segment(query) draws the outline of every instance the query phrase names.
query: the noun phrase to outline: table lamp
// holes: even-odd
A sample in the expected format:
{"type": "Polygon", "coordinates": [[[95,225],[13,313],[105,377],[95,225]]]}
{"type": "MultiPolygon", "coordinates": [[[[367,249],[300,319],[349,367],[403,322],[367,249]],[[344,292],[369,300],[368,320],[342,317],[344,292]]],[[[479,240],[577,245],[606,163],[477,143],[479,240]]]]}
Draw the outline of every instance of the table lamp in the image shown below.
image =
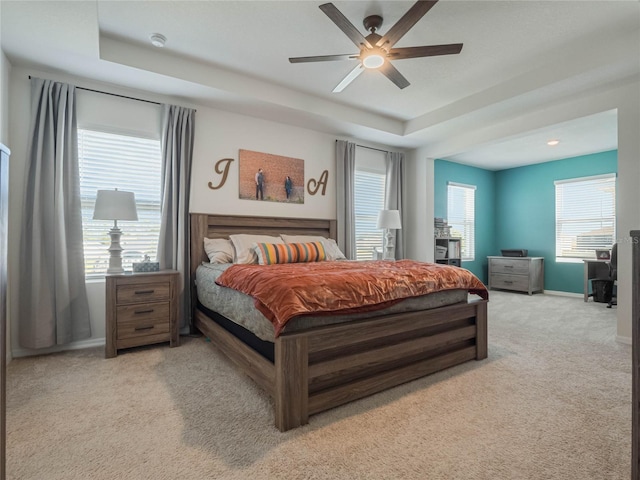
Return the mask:
{"type": "Polygon", "coordinates": [[[395,254],[394,235],[391,230],[402,229],[399,210],[381,210],[378,215],[377,222],[377,228],[386,230],[386,237],[384,259],[387,260],[391,260],[395,259],[395,254]]]}
{"type": "Polygon", "coordinates": [[[109,232],[111,239],[111,243],[108,249],[110,253],[109,266],[107,273],[112,274],[124,273],[122,263],[120,239],[122,232],[118,227],[118,220],[123,220],[134,221],[138,220],[134,193],[116,190],[98,190],[94,212],[93,219],[98,220],[114,220],[114,226],[109,232]]]}

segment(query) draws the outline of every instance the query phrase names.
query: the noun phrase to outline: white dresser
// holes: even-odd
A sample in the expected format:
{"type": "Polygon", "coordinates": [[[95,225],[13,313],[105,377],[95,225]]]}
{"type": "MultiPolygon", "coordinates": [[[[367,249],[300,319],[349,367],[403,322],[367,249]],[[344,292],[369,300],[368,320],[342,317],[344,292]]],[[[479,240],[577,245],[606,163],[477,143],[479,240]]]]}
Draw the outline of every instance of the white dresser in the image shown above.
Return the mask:
{"type": "Polygon", "coordinates": [[[488,256],[489,289],[502,289],[516,291],[526,292],[530,295],[535,292],[544,290],[544,257],[516,257],[488,256]]]}

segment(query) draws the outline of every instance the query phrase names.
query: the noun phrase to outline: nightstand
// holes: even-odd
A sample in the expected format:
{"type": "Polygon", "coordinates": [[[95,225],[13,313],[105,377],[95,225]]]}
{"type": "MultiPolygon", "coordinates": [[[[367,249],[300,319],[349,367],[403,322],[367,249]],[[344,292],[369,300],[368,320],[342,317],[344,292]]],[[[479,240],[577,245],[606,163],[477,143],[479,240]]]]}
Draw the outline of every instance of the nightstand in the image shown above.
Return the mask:
{"type": "Polygon", "coordinates": [[[171,348],[179,345],[177,282],[179,278],[179,272],[174,270],[165,270],[157,272],[106,275],[106,339],[105,358],[115,357],[119,349],[170,341],[171,348]]]}

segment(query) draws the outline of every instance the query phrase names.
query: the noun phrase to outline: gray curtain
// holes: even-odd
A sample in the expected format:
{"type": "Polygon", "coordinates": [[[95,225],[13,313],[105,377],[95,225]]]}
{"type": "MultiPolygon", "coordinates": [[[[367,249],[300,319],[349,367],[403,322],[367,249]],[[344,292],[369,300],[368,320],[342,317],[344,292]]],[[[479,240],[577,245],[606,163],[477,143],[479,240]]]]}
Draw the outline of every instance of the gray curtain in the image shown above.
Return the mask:
{"type": "Polygon", "coordinates": [[[31,81],[31,120],[27,158],[28,166],[23,212],[23,220],[21,236],[19,293],[19,342],[22,347],[35,349],[64,344],[91,337],[91,331],[85,281],[82,223],[78,164],[75,86],[34,78],[31,81]]]}
{"type": "Polygon", "coordinates": [[[161,225],[157,257],[161,269],[174,269],[180,272],[178,311],[181,319],[181,327],[190,324],[190,279],[189,275],[190,255],[189,201],[195,120],[195,110],[171,105],[163,105],[162,152],[161,225]]]}
{"type": "Polygon", "coordinates": [[[392,152],[386,152],[386,177],[384,207],[386,209],[395,210],[399,210],[403,229],[395,230],[395,259],[403,259],[406,251],[405,235],[402,230],[406,227],[406,219],[404,213],[404,186],[405,176],[404,153],[392,152]]]}
{"type": "Polygon", "coordinates": [[[346,141],[336,140],[336,179],[337,201],[337,241],[338,245],[345,255],[347,259],[356,259],[355,223],[354,194],[355,192],[355,156],[356,144],[346,141]]]}

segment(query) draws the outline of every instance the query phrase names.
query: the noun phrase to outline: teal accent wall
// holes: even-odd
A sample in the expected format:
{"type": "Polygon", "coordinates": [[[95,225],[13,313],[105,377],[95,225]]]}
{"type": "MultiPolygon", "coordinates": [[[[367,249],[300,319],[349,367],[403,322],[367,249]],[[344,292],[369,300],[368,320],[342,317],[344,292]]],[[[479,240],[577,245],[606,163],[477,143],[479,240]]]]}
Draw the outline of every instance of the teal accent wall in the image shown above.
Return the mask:
{"type": "Polygon", "coordinates": [[[475,206],[476,212],[476,253],[474,262],[463,262],[463,267],[470,270],[486,283],[488,279],[486,256],[499,255],[501,249],[527,249],[530,256],[541,256],[545,258],[545,290],[582,293],[583,285],[583,263],[560,263],[555,261],[555,188],[554,181],[617,172],[617,150],[498,171],[491,171],[436,159],[434,166],[434,202],[435,216],[447,219],[447,182],[463,183],[476,186],[475,206]]]}
{"type": "Polygon", "coordinates": [[[442,160],[434,160],[434,209],[436,217],[447,218],[447,182],[453,182],[476,186],[475,197],[475,261],[463,262],[462,266],[472,272],[485,283],[488,281],[488,273],[487,256],[496,254],[495,224],[496,226],[495,209],[496,190],[495,181],[495,172],[442,160]]]}
{"type": "Polygon", "coordinates": [[[505,248],[527,248],[530,256],[541,256],[545,258],[545,289],[564,292],[583,293],[583,263],[560,263],[555,261],[555,188],[554,181],[610,173],[617,173],[617,150],[599,153],[505,170],[496,172],[496,246],[498,251],[505,248]]]}

